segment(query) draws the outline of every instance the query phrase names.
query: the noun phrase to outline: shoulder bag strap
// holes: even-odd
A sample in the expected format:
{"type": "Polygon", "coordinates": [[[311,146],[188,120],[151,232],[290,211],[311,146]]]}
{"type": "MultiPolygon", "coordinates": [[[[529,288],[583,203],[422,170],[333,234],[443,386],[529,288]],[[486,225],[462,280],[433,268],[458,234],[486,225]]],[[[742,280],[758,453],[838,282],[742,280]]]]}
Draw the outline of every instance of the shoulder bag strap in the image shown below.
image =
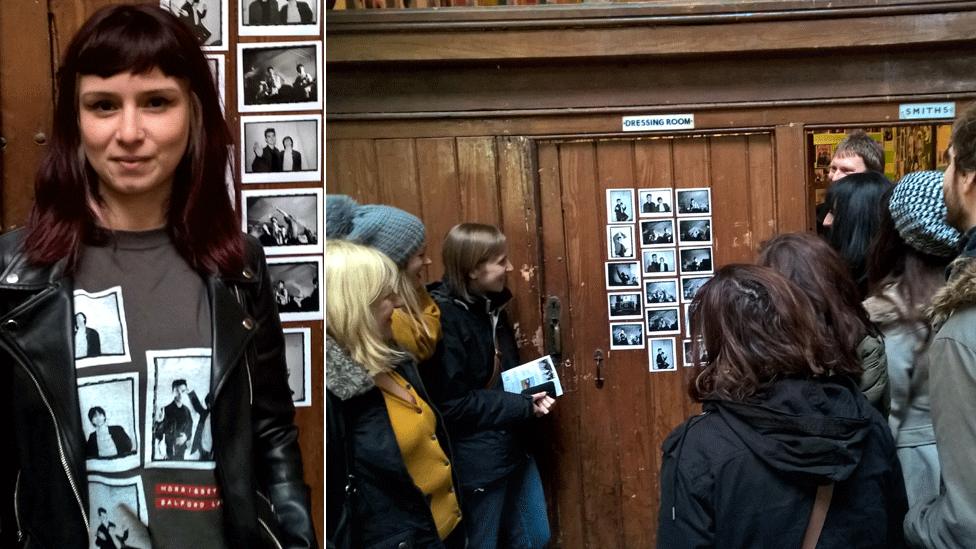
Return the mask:
{"type": "Polygon", "coordinates": [[[834,484],[830,484],[818,486],[816,493],[815,500],[803,540],[801,549],[815,549],[820,537],[829,507],[831,502],[834,484]]]}

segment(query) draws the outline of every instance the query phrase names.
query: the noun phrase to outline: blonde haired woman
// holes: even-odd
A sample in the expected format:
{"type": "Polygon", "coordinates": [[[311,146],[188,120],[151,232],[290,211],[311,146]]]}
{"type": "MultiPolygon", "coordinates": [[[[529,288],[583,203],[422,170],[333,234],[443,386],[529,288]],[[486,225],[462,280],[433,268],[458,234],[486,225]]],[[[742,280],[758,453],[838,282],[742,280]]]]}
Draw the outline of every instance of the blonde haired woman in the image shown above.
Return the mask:
{"type": "Polygon", "coordinates": [[[419,218],[403,210],[387,205],[359,205],[346,195],[328,195],[326,205],[327,237],[331,239],[342,239],[370,246],[380,251],[393,261],[401,272],[395,290],[402,300],[402,306],[393,313],[393,332],[396,343],[411,354],[420,362],[428,360],[433,354],[440,336],[440,310],[424,287],[422,276],[422,269],[432,261],[426,256],[426,235],[424,226],[419,218]]]}
{"type": "Polygon", "coordinates": [[[344,548],[413,546],[420,547],[464,547],[464,537],[445,430],[430,402],[411,355],[392,347],[393,315],[401,302],[395,290],[400,273],[391,260],[375,249],[345,241],[328,242],[326,250],[327,300],[326,370],[327,378],[327,450],[330,454],[327,487],[327,535],[330,547],[344,548]]]}

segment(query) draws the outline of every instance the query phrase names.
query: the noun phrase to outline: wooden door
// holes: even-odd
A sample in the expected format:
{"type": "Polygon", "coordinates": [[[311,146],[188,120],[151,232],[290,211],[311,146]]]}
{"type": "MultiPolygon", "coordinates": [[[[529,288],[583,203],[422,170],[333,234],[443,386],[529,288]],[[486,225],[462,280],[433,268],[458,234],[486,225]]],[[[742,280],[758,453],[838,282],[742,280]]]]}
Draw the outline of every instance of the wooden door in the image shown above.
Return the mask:
{"type": "MultiPolygon", "coordinates": [[[[659,495],[660,444],[671,430],[700,409],[685,393],[691,371],[679,365],[674,372],[650,372],[647,350],[611,350],[604,262],[608,260],[606,189],[710,187],[712,199],[714,265],[753,261],[758,245],[778,231],[778,201],[789,197],[779,196],[774,176],[775,140],[772,132],[736,134],[548,141],[538,143],[539,195],[544,273],[544,297],[555,296],[561,300],[562,359],[559,370],[565,391],[548,426],[551,430],[541,462],[546,477],[555,544],[566,548],[654,547],[659,495]],[[596,366],[593,356],[596,350],[603,352],[603,388],[595,386],[596,366]]],[[[686,330],[682,317],[681,336],[675,336],[678,356],[686,330]]]]}

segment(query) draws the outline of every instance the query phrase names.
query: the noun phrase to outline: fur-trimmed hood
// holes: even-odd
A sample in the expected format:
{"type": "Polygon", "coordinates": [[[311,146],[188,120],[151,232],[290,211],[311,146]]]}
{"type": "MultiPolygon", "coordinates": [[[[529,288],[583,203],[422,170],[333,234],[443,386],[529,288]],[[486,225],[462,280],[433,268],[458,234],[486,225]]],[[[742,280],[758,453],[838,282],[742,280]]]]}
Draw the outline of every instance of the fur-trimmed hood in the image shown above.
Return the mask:
{"type": "Polygon", "coordinates": [[[941,327],[950,316],[957,310],[964,307],[976,304],[976,257],[964,255],[953,261],[949,268],[950,274],[947,284],[934,296],[931,311],[931,317],[933,325],[936,330],[941,327]]]}
{"type": "Polygon", "coordinates": [[[346,350],[341,347],[331,336],[326,335],[326,384],[328,390],[344,401],[367,392],[373,388],[375,384],[372,378],[364,367],[353,360],[346,350]]]}
{"type": "Polygon", "coordinates": [[[897,290],[897,284],[892,283],[884,287],[879,295],[875,295],[867,298],[862,303],[872,322],[880,326],[899,322],[908,317],[911,317],[918,313],[911,311],[908,305],[901,297],[897,290]]]}

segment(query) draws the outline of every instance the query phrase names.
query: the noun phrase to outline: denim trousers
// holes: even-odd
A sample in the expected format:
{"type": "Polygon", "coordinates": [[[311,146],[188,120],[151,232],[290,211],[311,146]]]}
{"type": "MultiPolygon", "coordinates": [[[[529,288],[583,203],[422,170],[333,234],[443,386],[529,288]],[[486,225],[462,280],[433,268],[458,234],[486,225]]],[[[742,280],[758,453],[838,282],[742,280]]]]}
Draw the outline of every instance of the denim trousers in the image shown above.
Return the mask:
{"type": "Polygon", "coordinates": [[[523,465],[501,480],[487,487],[463,491],[462,507],[469,549],[539,549],[546,546],[550,537],[550,532],[544,495],[540,475],[534,459],[529,457],[523,465]]]}

